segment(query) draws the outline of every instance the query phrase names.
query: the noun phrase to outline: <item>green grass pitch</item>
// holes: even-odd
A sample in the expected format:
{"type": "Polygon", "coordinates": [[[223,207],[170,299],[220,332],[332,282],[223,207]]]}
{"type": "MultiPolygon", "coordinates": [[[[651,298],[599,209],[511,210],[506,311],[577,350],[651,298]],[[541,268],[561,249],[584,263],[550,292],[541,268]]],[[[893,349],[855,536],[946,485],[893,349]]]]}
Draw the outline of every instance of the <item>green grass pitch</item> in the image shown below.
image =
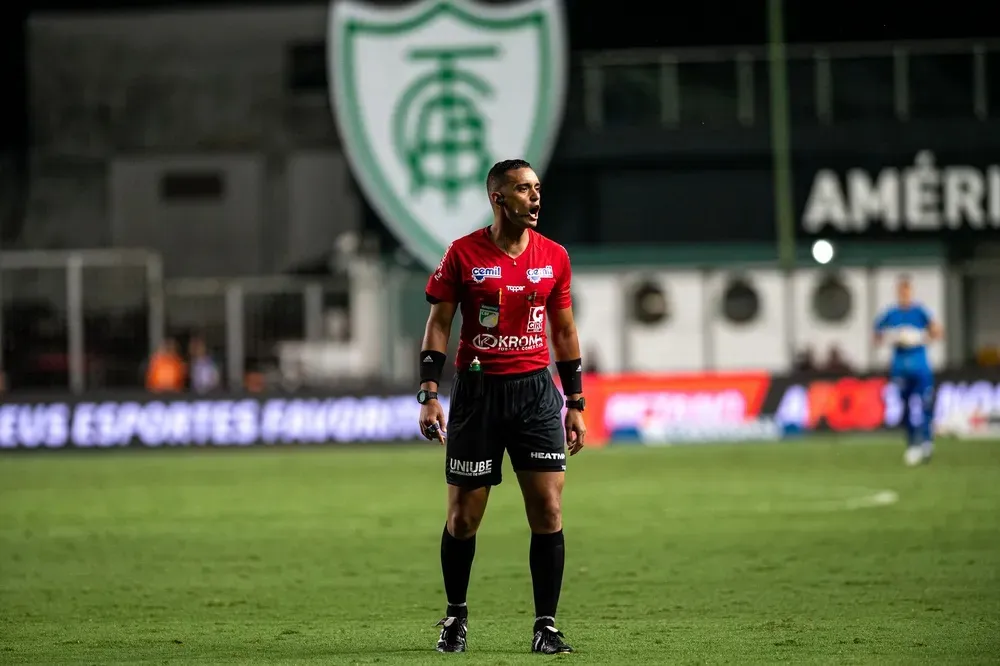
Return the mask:
{"type": "MultiPolygon", "coordinates": [[[[471,587],[469,653],[443,656],[432,651],[444,602],[438,560],[444,505],[442,450],[430,445],[278,450],[136,452],[68,455],[11,455],[0,458],[0,663],[411,663],[519,664],[554,658],[529,654],[532,611],[527,555],[528,536],[516,481],[505,464],[505,482],[495,490],[480,536],[471,587]]],[[[1000,442],[941,442],[931,466],[905,469],[898,437],[877,439],[818,439],[774,444],[590,450],[571,460],[564,506],[568,560],[558,624],[578,653],[556,659],[598,664],[967,664],[1000,663],[1000,442]]]]}

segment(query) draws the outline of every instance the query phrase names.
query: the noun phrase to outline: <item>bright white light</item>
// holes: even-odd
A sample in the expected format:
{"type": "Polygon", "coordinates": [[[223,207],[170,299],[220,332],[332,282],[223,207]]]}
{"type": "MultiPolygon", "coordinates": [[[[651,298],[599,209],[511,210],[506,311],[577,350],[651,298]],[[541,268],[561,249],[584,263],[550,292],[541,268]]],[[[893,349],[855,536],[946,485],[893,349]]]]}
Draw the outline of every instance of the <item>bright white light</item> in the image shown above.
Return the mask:
{"type": "Polygon", "coordinates": [[[833,258],[835,254],[833,244],[826,240],[817,240],[812,247],[812,255],[815,261],[821,264],[828,264],[833,258]]]}

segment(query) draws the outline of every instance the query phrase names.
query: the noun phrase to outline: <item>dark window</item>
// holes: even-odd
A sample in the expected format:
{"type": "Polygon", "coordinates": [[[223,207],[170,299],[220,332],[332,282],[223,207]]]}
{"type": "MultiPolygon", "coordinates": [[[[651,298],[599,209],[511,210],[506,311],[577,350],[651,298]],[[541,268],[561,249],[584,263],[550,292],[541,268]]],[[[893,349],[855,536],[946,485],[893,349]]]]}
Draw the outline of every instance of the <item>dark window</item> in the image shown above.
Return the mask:
{"type": "Polygon", "coordinates": [[[325,92],[328,86],[326,43],[322,42],[294,43],[289,45],[286,55],[286,85],[288,90],[301,93],[316,92],[325,92]]]}
{"type": "Polygon", "coordinates": [[[760,309],[760,298],[756,290],[749,280],[740,277],[730,279],[723,293],[722,305],[723,315],[730,323],[739,325],[752,323],[758,316],[760,309]]]}
{"type": "Polygon", "coordinates": [[[160,182],[160,195],[162,200],[171,201],[221,199],[224,193],[224,183],[223,174],[217,171],[203,172],[185,171],[187,172],[168,172],[163,175],[160,182]]]}
{"type": "Polygon", "coordinates": [[[828,323],[841,323],[849,317],[853,308],[853,295],[838,275],[831,274],[824,277],[816,287],[813,294],[812,305],[816,315],[821,321],[828,323]]]}

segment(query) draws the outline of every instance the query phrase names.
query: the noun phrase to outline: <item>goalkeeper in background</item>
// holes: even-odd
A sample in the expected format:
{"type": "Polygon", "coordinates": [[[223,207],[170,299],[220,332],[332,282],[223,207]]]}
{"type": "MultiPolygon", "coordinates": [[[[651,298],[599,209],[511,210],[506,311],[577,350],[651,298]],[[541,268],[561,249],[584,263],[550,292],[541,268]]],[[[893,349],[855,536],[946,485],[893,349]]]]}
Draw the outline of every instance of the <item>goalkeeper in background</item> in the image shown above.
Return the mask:
{"type": "Polygon", "coordinates": [[[876,344],[886,343],[892,346],[892,358],[890,368],[890,381],[896,385],[903,403],[907,443],[904,460],[907,465],[915,466],[929,461],[933,451],[933,432],[932,428],[934,389],[934,378],[927,352],[927,344],[942,337],[942,329],[923,305],[913,302],[911,279],[902,275],[897,284],[897,304],[886,309],[875,322],[875,336],[876,344]]]}

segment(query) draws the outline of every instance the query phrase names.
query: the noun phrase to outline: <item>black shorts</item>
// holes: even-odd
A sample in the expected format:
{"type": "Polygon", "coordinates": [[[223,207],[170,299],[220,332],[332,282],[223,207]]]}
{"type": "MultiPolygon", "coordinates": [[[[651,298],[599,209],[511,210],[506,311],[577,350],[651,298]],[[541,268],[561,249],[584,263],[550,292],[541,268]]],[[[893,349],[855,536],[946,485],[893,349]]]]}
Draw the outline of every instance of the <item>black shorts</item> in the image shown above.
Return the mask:
{"type": "Polygon", "coordinates": [[[504,451],[508,452],[514,471],[566,471],[566,451],[562,412],[564,401],[547,368],[522,375],[478,375],[465,371],[458,373],[451,391],[450,413],[448,417],[446,448],[446,479],[448,484],[469,488],[500,485],[502,479],[501,469],[504,451]]]}

